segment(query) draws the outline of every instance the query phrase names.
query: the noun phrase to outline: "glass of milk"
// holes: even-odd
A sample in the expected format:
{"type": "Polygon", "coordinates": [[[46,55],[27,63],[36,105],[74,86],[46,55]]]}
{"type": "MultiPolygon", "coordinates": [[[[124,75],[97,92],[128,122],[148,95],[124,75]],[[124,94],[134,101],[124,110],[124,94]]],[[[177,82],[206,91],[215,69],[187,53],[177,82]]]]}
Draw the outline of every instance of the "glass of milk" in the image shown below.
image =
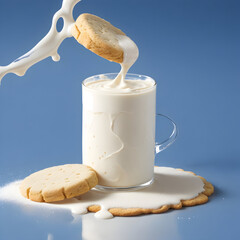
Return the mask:
{"type": "Polygon", "coordinates": [[[99,180],[98,189],[125,190],[139,189],[148,186],[153,182],[155,154],[161,151],[170,145],[176,139],[177,133],[176,125],[171,119],[167,118],[173,125],[173,131],[170,137],[161,144],[155,144],[156,97],[156,83],[151,77],[134,74],[127,74],[125,78],[125,83],[120,86],[114,86],[113,81],[117,78],[117,73],[110,73],[90,77],[84,80],[82,84],[83,119],[82,126],[82,144],[83,164],[90,166],[97,172],[99,180]]]}

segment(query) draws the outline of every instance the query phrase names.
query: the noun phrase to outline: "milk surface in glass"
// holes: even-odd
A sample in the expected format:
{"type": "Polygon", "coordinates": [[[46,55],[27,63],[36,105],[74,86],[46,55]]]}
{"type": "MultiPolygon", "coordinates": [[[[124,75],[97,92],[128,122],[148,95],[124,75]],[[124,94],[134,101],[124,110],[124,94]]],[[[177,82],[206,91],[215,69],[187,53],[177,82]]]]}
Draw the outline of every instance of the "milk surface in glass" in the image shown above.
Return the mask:
{"type": "Polygon", "coordinates": [[[122,88],[112,87],[112,83],[118,74],[107,74],[90,77],[84,81],[82,87],[83,109],[83,133],[82,137],[83,153],[83,163],[90,166],[97,171],[99,178],[99,185],[114,187],[127,187],[140,185],[150,181],[153,177],[155,149],[155,116],[156,88],[155,81],[149,77],[131,74],[127,74],[125,79],[126,87],[122,88]]]}

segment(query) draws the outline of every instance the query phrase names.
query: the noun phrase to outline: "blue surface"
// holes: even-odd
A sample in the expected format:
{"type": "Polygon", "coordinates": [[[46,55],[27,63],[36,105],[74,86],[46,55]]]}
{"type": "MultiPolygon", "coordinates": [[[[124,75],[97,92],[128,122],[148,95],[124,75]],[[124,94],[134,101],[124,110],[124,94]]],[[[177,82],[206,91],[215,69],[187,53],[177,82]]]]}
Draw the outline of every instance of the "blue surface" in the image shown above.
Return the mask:
{"type": "MultiPolygon", "coordinates": [[[[177,123],[180,130],[178,139],[174,145],[157,156],[157,164],[191,170],[208,179],[216,188],[215,193],[207,204],[158,215],[153,215],[130,218],[117,218],[107,221],[96,220],[91,214],[73,221],[70,213],[59,211],[42,211],[27,209],[8,203],[0,203],[0,239],[81,239],[85,219],[90,218],[93,224],[101,226],[114,235],[120,235],[124,229],[129,233],[129,239],[230,239],[238,239],[240,234],[239,226],[240,170],[239,124],[240,120],[239,104],[240,74],[240,2],[229,0],[192,0],[136,1],[84,0],[75,7],[74,16],[87,12],[101,16],[126,32],[139,45],[140,57],[130,72],[149,75],[158,82],[157,111],[171,116],[177,123]]],[[[23,78],[10,74],[5,77],[0,88],[0,181],[1,185],[13,180],[22,178],[34,171],[57,164],[81,162],[81,80],[95,74],[119,71],[119,65],[102,59],[84,48],[72,38],[65,40],[60,49],[61,61],[56,63],[49,59],[45,60],[31,68],[23,78]]],[[[0,0],[0,65],[6,65],[29,50],[48,32],[53,14],[61,7],[61,1],[0,0]]],[[[105,239],[115,239],[96,231],[95,234],[105,239]]]]}

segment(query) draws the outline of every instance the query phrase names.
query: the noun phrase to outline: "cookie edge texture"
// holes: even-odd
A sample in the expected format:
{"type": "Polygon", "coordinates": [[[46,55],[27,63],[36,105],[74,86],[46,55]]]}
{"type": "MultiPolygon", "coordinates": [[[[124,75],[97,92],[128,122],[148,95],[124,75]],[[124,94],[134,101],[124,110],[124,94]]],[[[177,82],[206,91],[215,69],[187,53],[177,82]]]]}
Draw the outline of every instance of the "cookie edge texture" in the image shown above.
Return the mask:
{"type": "MultiPolygon", "coordinates": [[[[127,217],[130,216],[136,216],[146,214],[157,214],[166,212],[170,209],[173,209],[178,210],[184,207],[188,207],[193,206],[200,205],[205,203],[208,202],[208,197],[212,195],[214,192],[214,186],[204,178],[195,174],[195,173],[189,171],[185,171],[197,176],[198,177],[203,181],[204,185],[204,191],[200,193],[197,197],[190,199],[185,200],[181,200],[178,204],[170,205],[164,205],[159,208],[155,209],[135,208],[111,208],[107,210],[115,216],[127,217]]],[[[88,211],[91,212],[96,212],[100,210],[102,208],[98,205],[93,205],[88,207],[88,211]]],[[[185,170],[179,169],[176,170],[183,171],[185,170]]]]}
{"type": "Polygon", "coordinates": [[[22,182],[19,187],[20,192],[22,196],[32,201],[39,202],[55,202],[79,196],[87,192],[98,184],[98,180],[97,173],[90,167],[86,165],[82,164],[63,164],[65,165],[60,165],[47,168],[41,170],[33,173],[26,177],[22,182]],[[33,175],[42,171],[57,167],[62,167],[67,166],[70,165],[81,165],[87,167],[89,171],[90,175],[90,177],[83,180],[79,181],[79,183],[71,186],[65,187],[67,186],[62,186],[57,189],[53,189],[52,191],[46,190],[45,192],[43,188],[43,190],[39,192],[35,192],[31,191],[31,187],[26,187],[26,181],[33,175]]]}

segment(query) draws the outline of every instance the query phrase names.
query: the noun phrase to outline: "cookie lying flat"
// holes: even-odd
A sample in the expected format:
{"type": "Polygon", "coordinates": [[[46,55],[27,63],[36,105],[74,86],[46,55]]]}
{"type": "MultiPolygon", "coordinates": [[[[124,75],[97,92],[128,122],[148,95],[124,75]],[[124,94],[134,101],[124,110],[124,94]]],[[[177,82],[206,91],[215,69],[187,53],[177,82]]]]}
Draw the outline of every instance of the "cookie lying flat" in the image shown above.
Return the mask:
{"type": "MultiPolygon", "coordinates": [[[[192,199],[185,200],[181,200],[178,204],[166,205],[161,206],[161,207],[156,209],[144,208],[115,208],[111,208],[107,210],[114,216],[125,216],[123,217],[130,216],[135,216],[145,214],[154,214],[163,213],[169,210],[170,209],[175,209],[177,210],[182,208],[183,207],[188,207],[203,204],[207,202],[208,201],[208,197],[213,194],[214,190],[214,188],[212,184],[206,181],[207,180],[200,176],[196,176],[200,178],[201,178],[204,184],[204,191],[201,193],[196,197],[192,199]]],[[[93,205],[89,207],[88,206],[88,211],[93,212],[97,212],[102,208],[98,205],[93,205]]],[[[188,172],[194,175],[196,175],[196,174],[192,172],[188,172]]],[[[182,169],[178,169],[176,170],[183,171],[182,169]]]]}
{"type": "Polygon", "coordinates": [[[20,191],[23,196],[33,201],[42,202],[51,202],[58,201],[62,200],[66,198],[71,198],[85,193],[98,184],[98,180],[97,175],[95,171],[90,167],[85,165],[79,164],[67,164],[65,165],[55,166],[41,170],[30,175],[23,180],[20,186],[20,191]]]}
{"type": "Polygon", "coordinates": [[[117,35],[125,35],[121,30],[115,27],[110,23],[101,18],[94,15],[85,13],[80,15],[77,19],[72,29],[72,34],[77,41],[85,47],[93,52],[98,55],[111,61],[119,63],[123,63],[123,49],[119,46],[118,42],[117,35]]]}

